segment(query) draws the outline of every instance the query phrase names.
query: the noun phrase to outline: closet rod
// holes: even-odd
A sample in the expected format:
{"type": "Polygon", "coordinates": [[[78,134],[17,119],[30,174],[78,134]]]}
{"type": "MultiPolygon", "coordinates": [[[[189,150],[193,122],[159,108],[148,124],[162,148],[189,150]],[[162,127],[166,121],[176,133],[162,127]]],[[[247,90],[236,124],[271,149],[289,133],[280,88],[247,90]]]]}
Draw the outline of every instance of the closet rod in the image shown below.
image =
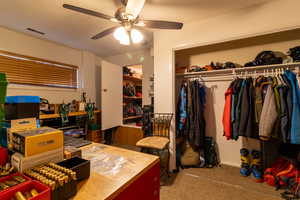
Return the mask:
{"type": "Polygon", "coordinates": [[[195,81],[197,79],[198,81],[203,82],[213,82],[226,81],[233,81],[234,79],[233,78],[227,79],[217,79],[211,80],[213,79],[209,80],[205,80],[197,78],[195,78],[195,81]]]}
{"type": "MultiPolygon", "coordinates": [[[[250,77],[254,78],[262,75],[263,76],[276,76],[279,72],[274,70],[268,70],[264,69],[262,70],[258,71],[260,72],[254,71],[253,73],[245,72],[240,72],[236,73],[219,75],[215,76],[205,76],[198,74],[200,75],[186,75],[182,77],[185,79],[193,79],[198,80],[201,82],[208,82],[227,81],[232,81],[236,78],[238,77],[243,78],[250,77]]],[[[299,77],[299,72],[300,72],[298,68],[297,67],[294,71],[299,77]]]]}
{"type": "Polygon", "coordinates": [[[300,64],[300,63],[289,63],[285,64],[267,65],[262,66],[246,67],[237,68],[227,69],[215,70],[209,71],[191,72],[181,73],[177,73],[176,76],[181,76],[198,75],[208,76],[209,75],[218,75],[231,74],[243,72],[255,71],[259,71],[279,69],[289,69],[293,68],[298,70],[299,72],[300,64]]]}

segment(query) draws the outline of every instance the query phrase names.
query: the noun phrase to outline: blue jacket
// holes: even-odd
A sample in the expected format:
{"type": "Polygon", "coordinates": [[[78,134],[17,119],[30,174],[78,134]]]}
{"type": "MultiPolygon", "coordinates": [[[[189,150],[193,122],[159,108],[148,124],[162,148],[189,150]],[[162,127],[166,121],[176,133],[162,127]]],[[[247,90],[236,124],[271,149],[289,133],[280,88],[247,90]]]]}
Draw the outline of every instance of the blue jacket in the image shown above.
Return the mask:
{"type": "Polygon", "coordinates": [[[178,107],[177,109],[178,115],[178,119],[177,123],[178,127],[178,131],[183,131],[184,128],[186,123],[187,117],[187,85],[185,84],[183,84],[180,90],[179,95],[178,107]]]}
{"type": "Polygon", "coordinates": [[[285,74],[289,81],[291,85],[292,93],[292,107],[291,126],[291,143],[294,144],[300,144],[300,94],[298,82],[296,77],[295,73],[292,72],[286,69],[285,74]]]}

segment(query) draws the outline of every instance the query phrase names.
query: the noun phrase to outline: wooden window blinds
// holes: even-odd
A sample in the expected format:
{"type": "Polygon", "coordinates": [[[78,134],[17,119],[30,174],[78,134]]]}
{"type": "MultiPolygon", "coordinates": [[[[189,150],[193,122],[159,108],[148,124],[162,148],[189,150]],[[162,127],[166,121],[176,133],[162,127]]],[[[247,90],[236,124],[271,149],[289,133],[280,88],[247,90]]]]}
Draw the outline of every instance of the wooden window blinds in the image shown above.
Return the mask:
{"type": "Polygon", "coordinates": [[[78,88],[78,67],[73,65],[56,62],[38,58],[12,53],[0,50],[0,72],[5,73],[7,77],[9,83],[20,84],[36,85],[41,86],[58,87],[67,88],[78,88]]]}

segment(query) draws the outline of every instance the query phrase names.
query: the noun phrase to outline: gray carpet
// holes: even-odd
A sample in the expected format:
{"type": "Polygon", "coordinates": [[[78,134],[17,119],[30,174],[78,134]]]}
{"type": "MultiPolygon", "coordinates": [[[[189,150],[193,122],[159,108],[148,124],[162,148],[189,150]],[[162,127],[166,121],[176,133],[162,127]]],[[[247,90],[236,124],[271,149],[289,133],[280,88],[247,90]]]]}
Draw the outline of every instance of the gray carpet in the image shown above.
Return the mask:
{"type": "Polygon", "coordinates": [[[256,183],[253,177],[243,177],[239,175],[239,168],[225,166],[211,169],[198,169],[194,168],[181,170],[176,176],[171,177],[170,182],[167,186],[162,186],[161,189],[160,199],[163,200],[281,200],[280,193],[272,187],[263,183],[256,183]]]}
{"type": "MultiPolygon", "coordinates": [[[[239,173],[239,168],[222,165],[223,166],[210,169],[204,168],[193,168],[181,170],[180,173],[172,174],[168,181],[162,180],[165,186],[161,186],[160,196],[160,200],[281,200],[280,193],[283,191],[277,191],[272,187],[264,183],[256,183],[254,178],[252,176],[246,177],[242,177],[239,173]]],[[[137,151],[141,150],[138,147],[129,145],[113,145],[115,146],[131,150],[137,151]]]]}

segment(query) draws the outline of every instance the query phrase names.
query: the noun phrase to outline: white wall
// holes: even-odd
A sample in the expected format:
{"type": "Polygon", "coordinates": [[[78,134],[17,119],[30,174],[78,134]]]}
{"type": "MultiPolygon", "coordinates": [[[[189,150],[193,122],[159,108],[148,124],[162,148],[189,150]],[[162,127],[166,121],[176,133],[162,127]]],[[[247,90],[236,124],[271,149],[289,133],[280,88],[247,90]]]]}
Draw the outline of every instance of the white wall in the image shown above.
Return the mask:
{"type": "MultiPolygon", "coordinates": [[[[175,81],[174,70],[173,66],[174,60],[172,50],[176,48],[180,48],[203,45],[220,41],[240,38],[252,35],[256,35],[286,29],[290,29],[294,27],[300,26],[300,13],[297,11],[300,6],[300,1],[296,0],[275,0],[259,6],[232,12],[226,15],[188,24],[185,24],[183,30],[179,31],[160,31],[154,33],[154,52],[155,102],[155,107],[156,112],[175,112],[175,93],[174,89],[175,81]]],[[[226,155],[221,155],[221,162],[237,166],[240,165],[239,157],[235,153],[240,149],[236,149],[233,156],[231,152],[227,152],[226,155]]],[[[174,125],[173,125],[171,134],[173,138],[171,141],[171,169],[174,169],[175,165],[175,154],[174,125]]],[[[222,101],[219,106],[222,107],[222,101]]],[[[222,99],[224,99],[222,94],[222,99]]]]}
{"type": "Polygon", "coordinates": [[[154,60],[150,49],[146,49],[142,50],[113,56],[107,57],[104,59],[106,60],[117,65],[122,66],[139,64],[143,65],[143,81],[142,83],[143,87],[142,91],[143,95],[143,105],[151,104],[151,99],[148,95],[150,87],[150,83],[149,78],[153,75],[154,71],[154,63],[153,65],[154,60]]]}
{"type": "Polygon", "coordinates": [[[68,89],[45,87],[21,85],[16,85],[10,84],[8,87],[8,95],[35,95],[43,97],[47,99],[52,103],[56,103],[69,102],[74,99],[80,100],[81,91],[86,91],[88,99],[91,98],[92,102],[96,101],[99,106],[99,98],[97,99],[95,86],[99,81],[96,77],[96,66],[99,66],[100,62],[100,58],[91,53],[72,48],[52,42],[35,38],[31,36],[0,27],[0,49],[11,52],[60,62],[79,66],[79,75],[80,89],[68,89]]]}

